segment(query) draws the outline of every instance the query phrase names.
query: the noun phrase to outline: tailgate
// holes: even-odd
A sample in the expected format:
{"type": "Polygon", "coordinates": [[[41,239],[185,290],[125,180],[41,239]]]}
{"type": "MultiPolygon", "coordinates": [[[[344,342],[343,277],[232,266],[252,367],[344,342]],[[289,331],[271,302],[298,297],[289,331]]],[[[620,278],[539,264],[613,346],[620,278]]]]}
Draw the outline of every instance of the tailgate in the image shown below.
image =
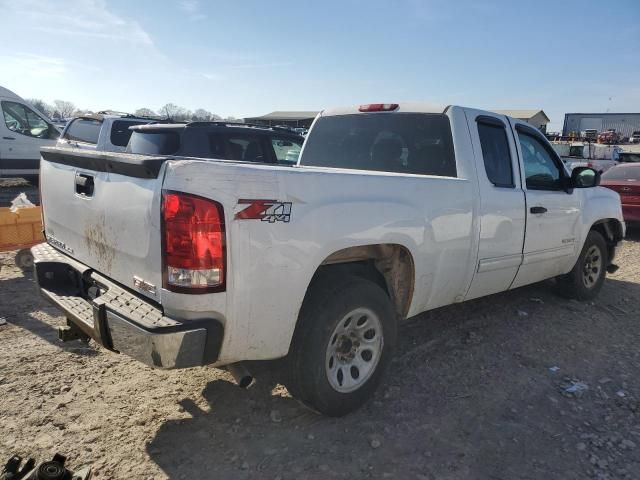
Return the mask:
{"type": "Polygon", "coordinates": [[[162,179],[160,175],[162,165],[168,158],[131,155],[119,153],[81,151],[62,148],[43,148],[40,177],[41,199],[44,215],[45,234],[50,244],[98,272],[157,301],[162,283],[162,268],[160,210],[162,179]],[[139,280],[134,284],[134,277],[139,280]]]}

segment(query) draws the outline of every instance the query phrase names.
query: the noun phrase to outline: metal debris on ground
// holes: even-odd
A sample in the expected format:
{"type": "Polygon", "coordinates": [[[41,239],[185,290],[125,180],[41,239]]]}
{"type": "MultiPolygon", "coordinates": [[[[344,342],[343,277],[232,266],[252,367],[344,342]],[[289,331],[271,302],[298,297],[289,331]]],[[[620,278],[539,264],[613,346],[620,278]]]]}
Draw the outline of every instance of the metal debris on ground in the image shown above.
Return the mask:
{"type": "Polygon", "coordinates": [[[563,382],[560,385],[560,393],[564,396],[570,398],[581,398],[585,392],[589,390],[589,386],[585,383],[574,378],[565,378],[563,382]]]}
{"type": "Polygon", "coordinates": [[[89,480],[91,477],[91,467],[86,467],[80,470],[73,472],[65,467],[66,457],[60,454],[56,453],[51,460],[43,462],[36,466],[36,459],[30,458],[23,463],[22,457],[18,455],[14,455],[8,460],[0,474],[0,480],[89,480]]]}

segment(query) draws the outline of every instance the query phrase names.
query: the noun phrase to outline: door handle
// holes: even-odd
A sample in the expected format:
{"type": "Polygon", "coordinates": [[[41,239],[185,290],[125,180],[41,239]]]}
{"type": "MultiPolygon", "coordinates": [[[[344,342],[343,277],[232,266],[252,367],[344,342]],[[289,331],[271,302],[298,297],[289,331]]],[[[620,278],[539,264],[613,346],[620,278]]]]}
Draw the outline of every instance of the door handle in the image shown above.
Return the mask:
{"type": "Polygon", "coordinates": [[[15,140],[15,137],[2,136],[4,137],[1,137],[5,140],[15,140]]]}
{"type": "Polygon", "coordinates": [[[77,194],[87,197],[92,197],[94,192],[94,177],[89,175],[80,174],[76,174],[75,181],[75,190],[77,194]]]}
{"type": "Polygon", "coordinates": [[[539,206],[535,206],[530,208],[530,213],[535,214],[543,214],[547,212],[547,210],[545,207],[539,206]]]}

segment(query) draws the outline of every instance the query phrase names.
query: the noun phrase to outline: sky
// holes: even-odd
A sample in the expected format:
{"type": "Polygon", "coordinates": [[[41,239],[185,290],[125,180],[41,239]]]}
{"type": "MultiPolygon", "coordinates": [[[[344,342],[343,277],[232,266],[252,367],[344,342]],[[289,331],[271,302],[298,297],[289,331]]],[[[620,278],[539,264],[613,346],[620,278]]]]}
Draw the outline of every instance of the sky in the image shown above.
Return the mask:
{"type": "Polygon", "coordinates": [[[82,109],[132,111],[144,107],[156,110],[170,102],[192,110],[203,108],[220,115],[240,117],[261,115],[276,110],[319,110],[330,107],[366,103],[422,101],[490,109],[543,109],[552,118],[551,130],[560,130],[565,112],[640,112],[640,0],[499,1],[485,0],[323,0],[314,2],[266,0],[205,1],[197,0],[0,0],[0,84],[25,98],[70,100],[82,109]]]}

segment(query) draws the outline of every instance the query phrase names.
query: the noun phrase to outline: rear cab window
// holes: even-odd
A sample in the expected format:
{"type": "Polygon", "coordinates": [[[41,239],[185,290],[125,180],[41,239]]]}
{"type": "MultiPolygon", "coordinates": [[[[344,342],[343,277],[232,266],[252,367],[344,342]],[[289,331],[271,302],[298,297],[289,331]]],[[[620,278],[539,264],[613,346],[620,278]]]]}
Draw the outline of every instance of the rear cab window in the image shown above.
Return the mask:
{"type": "Polygon", "coordinates": [[[63,138],[70,141],[81,142],[91,144],[97,144],[101,128],[102,128],[102,120],[87,118],[78,118],[71,121],[64,134],[63,138]]]}
{"type": "Polygon", "coordinates": [[[456,177],[457,173],[450,122],[447,116],[443,114],[411,113],[363,113],[320,117],[316,120],[312,132],[306,140],[305,149],[300,161],[300,165],[428,175],[456,177]]]}

